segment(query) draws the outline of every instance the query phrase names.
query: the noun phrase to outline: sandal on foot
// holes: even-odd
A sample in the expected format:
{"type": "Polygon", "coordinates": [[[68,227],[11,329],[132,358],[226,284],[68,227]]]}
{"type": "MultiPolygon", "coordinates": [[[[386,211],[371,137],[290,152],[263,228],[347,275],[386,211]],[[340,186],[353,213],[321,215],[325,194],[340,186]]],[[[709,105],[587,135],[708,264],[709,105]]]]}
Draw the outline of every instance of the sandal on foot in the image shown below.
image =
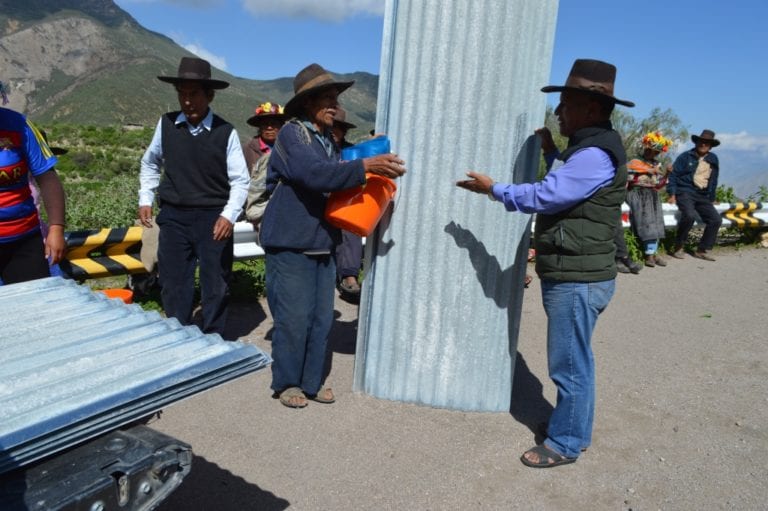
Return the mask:
{"type": "Polygon", "coordinates": [[[349,281],[346,277],[340,281],[339,280],[338,287],[339,291],[351,295],[359,295],[362,289],[356,279],[349,279],[349,281]]]}
{"type": "Polygon", "coordinates": [[[520,459],[524,465],[534,468],[548,468],[566,464],[574,463],[578,458],[567,458],[552,450],[542,444],[534,447],[525,452],[520,459]],[[529,453],[537,454],[538,462],[534,462],[529,460],[524,456],[529,453]]]}
{"type": "Polygon", "coordinates": [[[290,387],[279,393],[279,401],[285,406],[291,408],[303,408],[307,406],[307,397],[299,387],[290,387]]]}
{"type": "Polygon", "coordinates": [[[320,403],[326,404],[330,404],[335,402],[335,397],[330,387],[322,387],[315,396],[308,396],[308,399],[320,403]]]}

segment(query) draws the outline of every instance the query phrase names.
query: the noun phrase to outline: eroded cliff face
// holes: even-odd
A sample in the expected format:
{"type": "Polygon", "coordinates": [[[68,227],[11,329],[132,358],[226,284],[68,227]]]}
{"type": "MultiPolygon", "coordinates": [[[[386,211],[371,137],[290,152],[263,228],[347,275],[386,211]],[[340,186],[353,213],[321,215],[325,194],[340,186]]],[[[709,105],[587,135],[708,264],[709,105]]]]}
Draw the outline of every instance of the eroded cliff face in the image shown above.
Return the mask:
{"type": "MultiPolygon", "coordinates": [[[[60,123],[106,125],[113,124],[155,124],[159,113],[178,107],[171,87],[157,80],[155,76],[175,74],[180,57],[192,55],[166,36],[146,29],[110,0],[0,0],[0,80],[10,85],[9,107],[24,113],[39,124],[60,123]]],[[[253,130],[245,123],[255,105],[266,100],[284,102],[292,96],[292,78],[261,81],[238,78],[216,69],[213,74],[233,84],[215,103],[216,111],[249,137],[253,130]]],[[[377,78],[371,75],[338,76],[356,80],[356,86],[345,96],[349,119],[367,132],[375,117],[377,78]]]]}
{"type": "Polygon", "coordinates": [[[10,83],[12,107],[27,110],[30,106],[26,99],[34,94],[38,87],[58,80],[65,89],[74,84],[80,79],[85,79],[94,72],[116,61],[119,53],[105,33],[105,28],[96,22],[86,18],[72,17],[43,23],[15,32],[0,39],[0,69],[2,69],[2,79],[10,83]]]}

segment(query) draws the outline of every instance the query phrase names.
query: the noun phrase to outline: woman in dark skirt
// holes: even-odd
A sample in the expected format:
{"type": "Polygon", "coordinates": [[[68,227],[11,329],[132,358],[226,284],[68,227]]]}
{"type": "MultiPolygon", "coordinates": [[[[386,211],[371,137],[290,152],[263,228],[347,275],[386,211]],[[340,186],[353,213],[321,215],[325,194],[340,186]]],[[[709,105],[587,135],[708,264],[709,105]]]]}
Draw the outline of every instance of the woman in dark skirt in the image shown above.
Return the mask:
{"type": "Polygon", "coordinates": [[[666,185],[667,177],[661,168],[661,164],[657,159],[660,153],[667,152],[672,142],[658,132],[649,132],[642,139],[642,152],[641,156],[632,160],[627,163],[628,177],[628,191],[626,200],[630,209],[630,222],[635,235],[641,240],[644,253],[644,258],[646,267],[666,266],[666,261],[658,253],[659,240],[665,236],[665,231],[662,207],[658,191],[666,185]]]}

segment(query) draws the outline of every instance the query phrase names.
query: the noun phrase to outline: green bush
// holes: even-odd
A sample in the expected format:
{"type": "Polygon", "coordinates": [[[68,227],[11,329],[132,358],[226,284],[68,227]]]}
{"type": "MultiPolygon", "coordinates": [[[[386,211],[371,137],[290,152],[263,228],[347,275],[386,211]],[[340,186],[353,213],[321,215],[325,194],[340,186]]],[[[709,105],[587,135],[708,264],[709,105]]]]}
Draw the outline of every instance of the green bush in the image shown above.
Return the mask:
{"type": "Polygon", "coordinates": [[[132,226],[137,218],[138,200],[138,175],[131,175],[121,174],[110,178],[103,182],[86,181],[70,182],[65,180],[64,187],[67,199],[67,231],[84,230],[93,230],[108,227],[125,227],[132,226]]]}

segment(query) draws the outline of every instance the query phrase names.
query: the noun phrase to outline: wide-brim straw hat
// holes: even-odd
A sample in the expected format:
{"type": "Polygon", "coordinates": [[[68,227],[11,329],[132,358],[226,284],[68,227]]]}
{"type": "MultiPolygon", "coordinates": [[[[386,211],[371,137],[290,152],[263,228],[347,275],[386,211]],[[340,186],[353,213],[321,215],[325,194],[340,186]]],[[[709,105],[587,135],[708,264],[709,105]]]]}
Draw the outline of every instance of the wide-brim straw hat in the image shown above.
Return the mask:
{"type": "Polygon", "coordinates": [[[704,129],[699,136],[693,135],[691,137],[692,142],[695,144],[702,140],[710,142],[712,147],[716,147],[720,145],[720,141],[715,138],[715,134],[712,130],[704,129]]]}
{"type": "Polygon", "coordinates": [[[177,76],[158,76],[157,78],[162,81],[176,85],[182,82],[191,81],[199,82],[205,86],[214,89],[224,89],[230,85],[227,81],[211,79],[211,67],[209,62],[203,59],[190,57],[182,57],[178,69],[177,76]]]}
{"type": "Polygon", "coordinates": [[[564,85],[560,86],[551,85],[543,87],[541,91],[546,93],[570,90],[584,92],[607,98],[618,104],[629,107],[636,106],[633,102],[615,97],[614,92],[614,86],[616,75],[616,66],[602,61],[589,59],[577,59],[574,63],[564,85]]]}
{"type": "Polygon", "coordinates": [[[343,82],[337,81],[331,74],[318,64],[312,63],[300,71],[294,79],[294,96],[285,104],[284,111],[289,117],[293,117],[300,113],[299,109],[302,104],[304,99],[330,88],[334,88],[340,93],[353,85],[354,81],[343,82]]]}

